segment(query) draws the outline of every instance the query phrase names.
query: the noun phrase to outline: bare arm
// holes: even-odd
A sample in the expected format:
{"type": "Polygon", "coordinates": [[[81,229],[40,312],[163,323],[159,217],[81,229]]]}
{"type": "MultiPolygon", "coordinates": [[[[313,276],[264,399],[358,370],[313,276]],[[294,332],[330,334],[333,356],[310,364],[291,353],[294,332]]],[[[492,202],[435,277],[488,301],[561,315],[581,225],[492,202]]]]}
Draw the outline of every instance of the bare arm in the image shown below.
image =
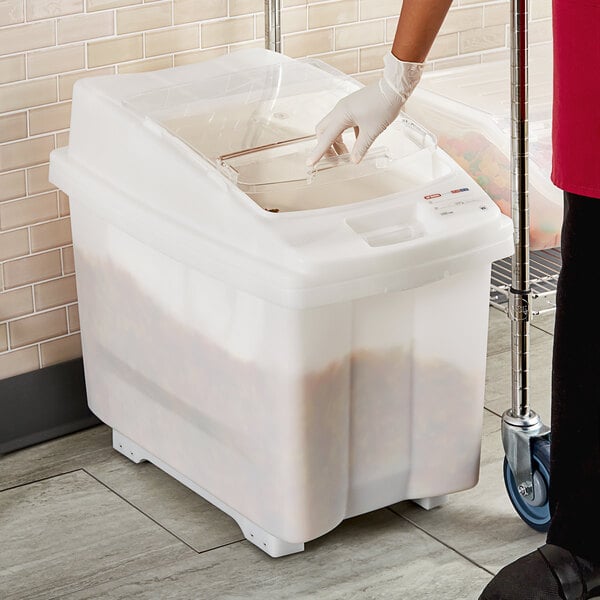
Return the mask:
{"type": "Polygon", "coordinates": [[[392,48],[392,54],[400,60],[410,62],[424,62],[439,31],[446,15],[452,3],[452,0],[404,0],[392,48]]]}

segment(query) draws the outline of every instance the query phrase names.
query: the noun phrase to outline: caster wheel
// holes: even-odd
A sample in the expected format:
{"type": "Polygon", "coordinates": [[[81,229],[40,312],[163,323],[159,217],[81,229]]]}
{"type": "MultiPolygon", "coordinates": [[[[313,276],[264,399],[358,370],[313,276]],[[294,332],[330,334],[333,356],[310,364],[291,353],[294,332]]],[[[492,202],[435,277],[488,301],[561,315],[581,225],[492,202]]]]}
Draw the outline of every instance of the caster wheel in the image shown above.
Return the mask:
{"type": "Polygon", "coordinates": [[[505,486],[512,504],[515,509],[524,522],[536,531],[547,532],[550,524],[550,514],[548,494],[550,478],[550,442],[541,438],[532,443],[532,456],[535,497],[533,501],[529,501],[520,494],[512,471],[505,457],[503,466],[505,486]]]}

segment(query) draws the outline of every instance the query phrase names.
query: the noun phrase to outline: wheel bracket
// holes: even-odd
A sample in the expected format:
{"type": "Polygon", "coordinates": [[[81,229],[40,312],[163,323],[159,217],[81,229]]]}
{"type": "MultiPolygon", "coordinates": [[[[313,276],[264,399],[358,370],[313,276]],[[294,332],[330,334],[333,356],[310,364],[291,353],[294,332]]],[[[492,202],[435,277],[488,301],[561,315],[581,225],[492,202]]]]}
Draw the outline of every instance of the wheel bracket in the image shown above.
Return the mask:
{"type": "Polygon", "coordinates": [[[536,503],[536,493],[537,481],[534,476],[532,460],[532,443],[539,438],[549,440],[550,429],[544,425],[538,415],[531,410],[528,418],[515,418],[510,409],[503,414],[502,421],[502,440],[507,461],[513,473],[519,494],[530,503],[536,503]]]}

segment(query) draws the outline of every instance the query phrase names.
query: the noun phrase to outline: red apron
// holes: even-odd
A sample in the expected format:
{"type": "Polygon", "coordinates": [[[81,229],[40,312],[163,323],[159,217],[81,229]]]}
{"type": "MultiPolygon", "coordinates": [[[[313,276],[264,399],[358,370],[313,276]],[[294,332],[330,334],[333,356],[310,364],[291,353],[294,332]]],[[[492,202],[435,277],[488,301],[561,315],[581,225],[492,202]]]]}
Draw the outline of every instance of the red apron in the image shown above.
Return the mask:
{"type": "Polygon", "coordinates": [[[600,198],[600,0],[553,0],[554,86],[553,111],[553,145],[552,182],[562,190],[585,196],[600,198]]]}

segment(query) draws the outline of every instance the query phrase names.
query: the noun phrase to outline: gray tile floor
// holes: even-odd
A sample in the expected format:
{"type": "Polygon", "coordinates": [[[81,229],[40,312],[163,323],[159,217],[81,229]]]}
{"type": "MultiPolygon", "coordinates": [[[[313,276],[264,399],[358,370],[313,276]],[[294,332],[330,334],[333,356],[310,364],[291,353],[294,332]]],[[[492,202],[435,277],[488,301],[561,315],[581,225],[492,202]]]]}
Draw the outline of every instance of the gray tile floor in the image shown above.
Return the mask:
{"type": "MultiPolygon", "coordinates": [[[[490,307],[485,419],[480,481],[473,489],[452,495],[447,505],[427,511],[408,501],[345,521],[331,533],[306,544],[305,552],[273,560],[246,541],[233,520],[148,463],[135,465],[111,449],[110,429],[101,426],[0,457],[0,596],[1,600],[81,599],[203,599],[380,599],[451,600],[476,599],[488,580],[506,563],[544,543],[544,535],[531,530],[521,521],[508,501],[502,478],[503,451],[500,435],[500,414],[510,405],[510,322],[504,313],[490,307]]],[[[553,315],[534,320],[531,330],[532,381],[532,407],[549,423],[550,373],[553,315]]]]}

